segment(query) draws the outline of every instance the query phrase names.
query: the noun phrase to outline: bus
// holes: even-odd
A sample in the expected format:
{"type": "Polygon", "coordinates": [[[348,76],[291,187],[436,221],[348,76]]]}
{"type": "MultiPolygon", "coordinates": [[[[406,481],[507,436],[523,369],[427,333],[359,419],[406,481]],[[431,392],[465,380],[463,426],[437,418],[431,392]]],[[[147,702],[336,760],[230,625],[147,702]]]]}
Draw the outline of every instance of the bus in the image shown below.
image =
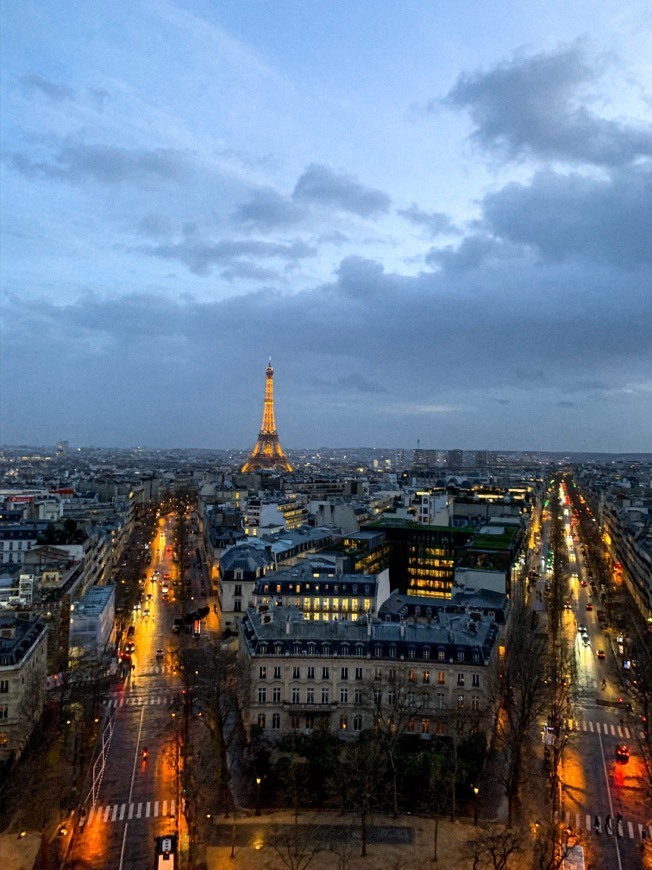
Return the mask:
{"type": "Polygon", "coordinates": [[[154,866],[155,870],[174,870],[176,864],[177,842],[177,834],[169,834],[155,838],[155,861],[154,866]]]}

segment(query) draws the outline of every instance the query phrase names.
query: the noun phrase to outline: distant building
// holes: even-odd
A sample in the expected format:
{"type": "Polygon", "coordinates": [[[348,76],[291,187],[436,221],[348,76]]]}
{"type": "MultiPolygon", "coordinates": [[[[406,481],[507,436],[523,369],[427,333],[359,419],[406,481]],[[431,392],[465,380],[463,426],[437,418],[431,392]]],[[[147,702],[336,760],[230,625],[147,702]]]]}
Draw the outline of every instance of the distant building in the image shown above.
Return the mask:
{"type": "Polygon", "coordinates": [[[70,645],[70,661],[82,659],[87,657],[100,661],[106,656],[111,656],[109,645],[114,635],[115,595],[115,585],[93,586],[84,596],[71,605],[69,645],[70,645]]]}

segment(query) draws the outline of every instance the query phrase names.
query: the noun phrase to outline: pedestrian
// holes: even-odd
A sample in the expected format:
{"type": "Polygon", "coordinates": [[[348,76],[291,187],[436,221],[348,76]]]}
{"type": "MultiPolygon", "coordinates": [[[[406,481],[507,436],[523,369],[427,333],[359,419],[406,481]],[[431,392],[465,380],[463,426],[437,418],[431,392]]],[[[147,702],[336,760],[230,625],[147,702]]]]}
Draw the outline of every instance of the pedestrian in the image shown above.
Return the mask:
{"type": "Polygon", "coordinates": [[[600,818],[597,814],[594,819],[594,829],[597,834],[601,834],[601,822],[600,818]]]}
{"type": "Polygon", "coordinates": [[[618,837],[624,837],[623,824],[623,818],[621,813],[617,813],[617,833],[618,837]]]}
{"type": "Polygon", "coordinates": [[[612,818],[610,814],[607,814],[605,821],[605,830],[606,834],[611,835],[613,831],[612,830],[612,818]]]}

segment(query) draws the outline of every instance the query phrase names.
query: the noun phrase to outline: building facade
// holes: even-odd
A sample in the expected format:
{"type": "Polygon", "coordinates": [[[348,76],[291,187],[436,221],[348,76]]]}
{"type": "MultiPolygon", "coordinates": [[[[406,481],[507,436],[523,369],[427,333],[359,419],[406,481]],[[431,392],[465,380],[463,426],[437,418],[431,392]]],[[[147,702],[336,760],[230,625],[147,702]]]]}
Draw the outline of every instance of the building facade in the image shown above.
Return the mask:
{"type": "Polygon", "coordinates": [[[486,726],[492,717],[490,688],[497,651],[498,626],[491,620],[470,621],[466,616],[441,613],[436,621],[428,623],[384,622],[368,616],[354,623],[345,621],[323,623],[305,620],[297,610],[284,608],[260,612],[250,607],[240,623],[239,653],[249,677],[243,706],[246,729],[258,728],[272,741],[292,732],[308,732],[321,727],[346,737],[374,727],[381,706],[401,714],[405,732],[424,739],[449,734],[463,716],[473,730],[486,726]]]}

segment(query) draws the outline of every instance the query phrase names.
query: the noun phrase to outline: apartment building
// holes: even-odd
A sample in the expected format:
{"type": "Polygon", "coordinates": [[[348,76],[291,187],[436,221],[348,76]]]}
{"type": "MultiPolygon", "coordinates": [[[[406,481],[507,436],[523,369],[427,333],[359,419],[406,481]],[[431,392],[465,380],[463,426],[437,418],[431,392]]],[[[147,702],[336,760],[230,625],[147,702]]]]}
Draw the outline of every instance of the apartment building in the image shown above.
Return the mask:
{"type": "Polygon", "coordinates": [[[272,741],[294,731],[310,732],[320,726],[345,737],[373,727],[379,705],[400,706],[405,715],[405,732],[422,739],[449,734],[463,715],[472,728],[482,728],[492,716],[490,687],[497,653],[498,626],[492,620],[470,620],[466,615],[441,613],[429,623],[380,620],[368,615],[357,621],[309,621],[295,608],[278,607],[271,611],[248,608],[239,625],[239,652],[249,676],[247,697],[244,701],[244,719],[249,733],[255,725],[272,741]]]}

